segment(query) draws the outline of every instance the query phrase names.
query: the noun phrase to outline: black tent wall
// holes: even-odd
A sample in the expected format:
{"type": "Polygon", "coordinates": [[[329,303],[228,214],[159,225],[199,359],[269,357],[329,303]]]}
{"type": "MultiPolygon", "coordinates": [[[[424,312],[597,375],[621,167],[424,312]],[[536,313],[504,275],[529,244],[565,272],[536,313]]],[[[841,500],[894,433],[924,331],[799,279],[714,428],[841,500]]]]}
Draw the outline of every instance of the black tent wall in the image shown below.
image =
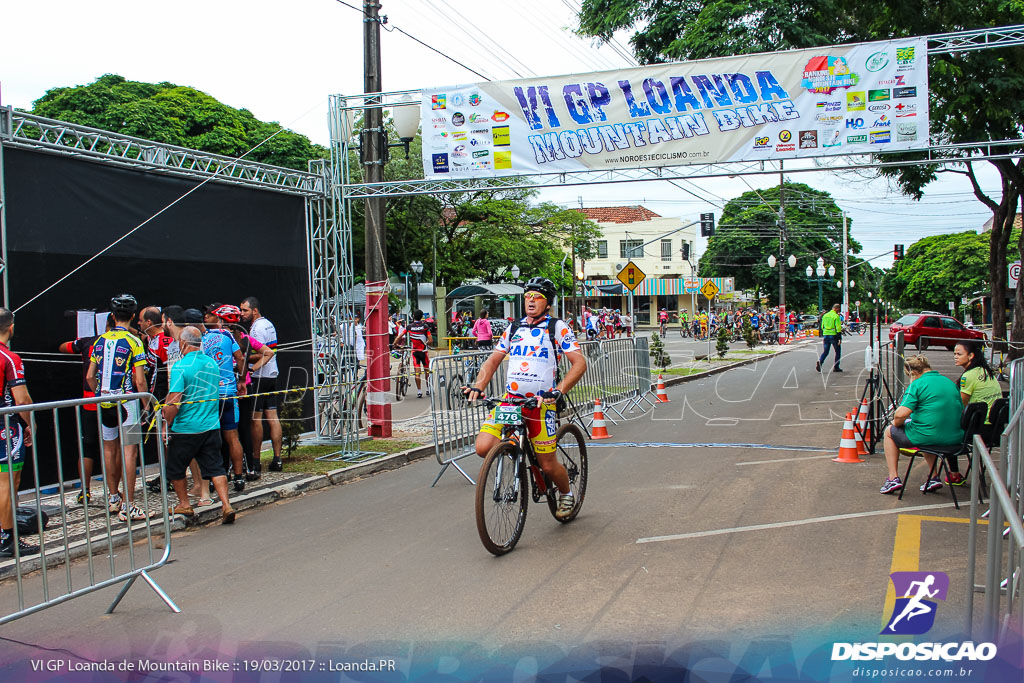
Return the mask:
{"type": "MultiPolygon", "coordinates": [[[[107,310],[110,296],[124,291],[135,295],[141,305],[198,307],[211,302],[237,303],[250,294],[260,299],[263,313],[275,324],[281,345],[311,338],[304,198],[210,181],[48,292],[17,312],[12,349],[17,352],[55,352],[60,343],[75,338],[77,321],[64,312],[77,309],[107,310]]],[[[4,147],[9,299],[14,310],[65,274],[198,185],[196,181],[65,156],[4,147]]],[[[81,397],[81,365],[26,359],[26,377],[34,402],[81,397]]],[[[312,377],[308,342],[301,349],[278,353],[279,368],[291,385],[308,386],[312,377]]],[[[40,480],[45,483],[57,480],[52,431],[44,424],[38,428],[40,480]]],[[[63,438],[65,479],[76,471],[77,445],[63,438]]],[[[32,485],[29,465],[21,487],[32,485]]],[[[311,400],[306,398],[304,415],[311,415],[311,400]]]]}

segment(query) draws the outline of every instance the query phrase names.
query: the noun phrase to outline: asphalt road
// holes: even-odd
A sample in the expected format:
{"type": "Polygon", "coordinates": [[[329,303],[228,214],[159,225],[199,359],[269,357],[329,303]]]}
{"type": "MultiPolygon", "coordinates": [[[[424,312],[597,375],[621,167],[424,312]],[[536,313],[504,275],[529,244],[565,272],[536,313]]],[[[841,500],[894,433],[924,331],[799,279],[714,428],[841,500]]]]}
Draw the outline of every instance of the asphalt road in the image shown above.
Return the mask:
{"type": "Polygon", "coordinates": [[[863,337],[846,340],[844,374],[816,373],[813,360],[820,346],[812,341],[777,357],[669,389],[670,403],[609,427],[614,439],[590,447],[590,485],[580,517],[568,526],[555,523],[544,506],[531,506],[522,540],[510,555],[493,558],[478,541],[473,514],[473,487],[453,472],[429,488],[438,467],[432,459],[241,515],[235,525],[176,534],[171,563],[153,574],[184,611],[172,615],[144,584],[135,585],[113,616],[102,614],[115,594],[112,588],[0,627],[0,635],[25,644],[4,643],[0,657],[22,662],[56,647],[89,657],[311,656],[343,652],[410,657],[417,647],[430,653],[424,665],[442,671],[483,653],[506,652],[556,656],[559,652],[700,642],[731,642],[733,659],[763,641],[829,645],[828,634],[843,633],[844,639],[877,640],[893,567],[948,571],[952,586],[935,628],[949,634],[961,627],[967,525],[955,522],[916,522],[919,516],[965,520],[968,513],[953,511],[948,491],[923,496],[917,490],[924,473],[916,470],[904,501],[877,493],[886,473],[879,454],[857,465],[832,463],[840,437],[842,415],[859,400],[863,379],[863,337]],[[896,534],[911,522],[919,525],[920,549],[896,534]]]}

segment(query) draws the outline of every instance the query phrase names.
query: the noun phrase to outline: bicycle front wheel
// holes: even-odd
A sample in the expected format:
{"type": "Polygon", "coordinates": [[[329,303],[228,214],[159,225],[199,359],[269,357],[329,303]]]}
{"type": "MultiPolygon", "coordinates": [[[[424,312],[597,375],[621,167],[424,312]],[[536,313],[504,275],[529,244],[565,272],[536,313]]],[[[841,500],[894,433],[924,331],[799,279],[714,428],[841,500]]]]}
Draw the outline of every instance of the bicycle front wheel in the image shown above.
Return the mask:
{"type": "Polygon", "coordinates": [[[520,453],[517,446],[509,442],[501,442],[492,449],[483,462],[476,486],[475,507],[477,528],[482,543],[489,552],[497,556],[503,555],[514,548],[522,534],[526,519],[529,493],[528,489],[527,468],[519,463],[520,453]]]}
{"type": "MultiPolygon", "coordinates": [[[[587,449],[583,432],[574,424],[568,423],[561,426],[556,433],[556,448],[555,455],[559,463],[565,467],[569,476],[570,490],[573,495],[575,503],[571,514],[564,519],[554,518],[560,522],[567,523],[575,519],[581,508],[586,492],[588,473],[587,449]]],[[[557,497],[555,488],[548,491],[547,501],[551,513],[554,517],[557,510],[557,497]]]]}
{"type": "Polygon", "coordinates": [[[408,366],[403,364],[399,366],[398,375],[396,378],[396,400],[400,402],[407,393],[409,384],[408,370],[408,366]]]}

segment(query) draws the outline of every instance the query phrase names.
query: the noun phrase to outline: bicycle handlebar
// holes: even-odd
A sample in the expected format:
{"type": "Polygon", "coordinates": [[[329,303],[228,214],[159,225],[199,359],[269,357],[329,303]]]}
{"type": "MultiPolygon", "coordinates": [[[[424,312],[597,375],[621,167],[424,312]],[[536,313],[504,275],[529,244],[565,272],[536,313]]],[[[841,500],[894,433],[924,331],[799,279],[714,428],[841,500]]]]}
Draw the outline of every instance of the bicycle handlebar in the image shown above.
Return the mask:
{"type": "Polygon", "coordinates": [[[536,408],[539,404],[540,399],[537,396],[528,398],[516,398],[512,397],[500,398],[493,398],[481,397],[479,400],[483,402],[488,408],[493,408],[499,405],[518,405],[529,409],[536,408]]]}

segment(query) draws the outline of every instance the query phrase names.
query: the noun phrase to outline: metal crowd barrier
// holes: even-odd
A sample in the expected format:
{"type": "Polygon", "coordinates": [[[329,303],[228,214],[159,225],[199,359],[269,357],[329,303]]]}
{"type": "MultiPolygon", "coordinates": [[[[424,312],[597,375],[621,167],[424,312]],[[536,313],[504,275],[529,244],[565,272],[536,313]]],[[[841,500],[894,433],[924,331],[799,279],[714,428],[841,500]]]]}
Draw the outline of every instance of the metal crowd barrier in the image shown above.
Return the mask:
{"type": "Polygon", "coordinates": [[[971,507],[968,546],[968,591],[965,612],[965,627],[968,637],[972,637],[974,622],[974,593],[979,592],[983,595],[982,638],[1008,647],[1018,654],[1024,646],[1024,600],[1021,595],[1021,573],[1024,566],[1024,499],[1020,495],[1024,480],[1021,456],[1024,405],[1015,411],[1001,437],[999,464],[995,462],[980,436],[974,438],[971,477],[971,507]],[[977,537],[979,525],[979,493],[982,466],[990,475],[990,500],[984,584],[975,585],[977,537]]]}
{"type": "MultiPolygon", "coordinates": [[[[614,423],[613,412],[625,420],[625,411],[645,410],[644,401],[654,404],[648,396],[653,389],[647,339],[634,337],[620,339],[584,341],[579,344],[588,364],[588,370],[568,394],[569,406],[559,417],[579,422],[584,431],[588,431],[587,417],[592,416],[596,399],[601,399],[606,418],[614,423]]],[[[431,410],[434,432],[436,457],[441,469],[434,481],[432,487],[451,465],[470,482],[475,482],[458,464],[459,459],[475,453],[475,439],[488,412],[479,404],[470,407],[461,395],[461,387],[474,381],[479,367],[492,351],[460,353],[431,359],[431,410]]],[[[490,396],[500,395],[504,390],[508,359],[507,357],[488,385],[487,392],[490,396]]],[[[562,374],[568,371],[569,363],[563,356],[560,361],[562,374]]]]}
{"type": "Polygon", "coordinates": [[[1012,361],[1009,365],[1009,387],[1010,409],[1011,414],[1015,412],[1020,405],[1024,402],[1024,358],[1012,361]]]}
{"type": "MultiPolygon", "coordinates": [[[[175,613],[181,611],[149,574],[167,562],[171,547],[171,531],[162,434],[163,424],[159,411],[139,450],[138,465],[141,471],[136,482],[134,503],[150,514],[144,521],[121,522],[108,506],[105,491],[109,478],[103,452],[101,417],[122,407],[102,408],[97,404],[111,399],[96,397],[0,408],[5,436],[19,425],[18,413],[30,413],[31,446],[26,446],[23,474],[31,473],[35,489],[18,493],[13,471],[0,472],[0,479],[11,494],[11,508],[20,508],[32,516],[22,520],[34,528],[35,533],[21,534],[15,524],[14,545],[23,539],[39,546],[37,552],[0,561],[0,625],[107,587],[124,584],[106,612],[112,613],[134,582],[141,577],[175,613]],[[81,471],[88,457],[94,456],[92,500],[75,501],[82,484],[68,478],[68,469],[81,471]],[[146,466],[159,464],[161,493],[150,493],[145,483],[146,466]],[[40,484],[40,463],[56,467],[57,481],[40,484]],[[82,410],[87,405],[96,405],[97,411],[82,410]],[[10,591],[12,579],[17,591],[10,591]],[[86,562],[73,562],[84,557],[86,562]]],[[[127,473],[123,424],[118,457],[123,475],[127,473]]],[[[153,406],[154,396],[145,392],[118,397],[125,401],[147,398],[153,406]]]]}

